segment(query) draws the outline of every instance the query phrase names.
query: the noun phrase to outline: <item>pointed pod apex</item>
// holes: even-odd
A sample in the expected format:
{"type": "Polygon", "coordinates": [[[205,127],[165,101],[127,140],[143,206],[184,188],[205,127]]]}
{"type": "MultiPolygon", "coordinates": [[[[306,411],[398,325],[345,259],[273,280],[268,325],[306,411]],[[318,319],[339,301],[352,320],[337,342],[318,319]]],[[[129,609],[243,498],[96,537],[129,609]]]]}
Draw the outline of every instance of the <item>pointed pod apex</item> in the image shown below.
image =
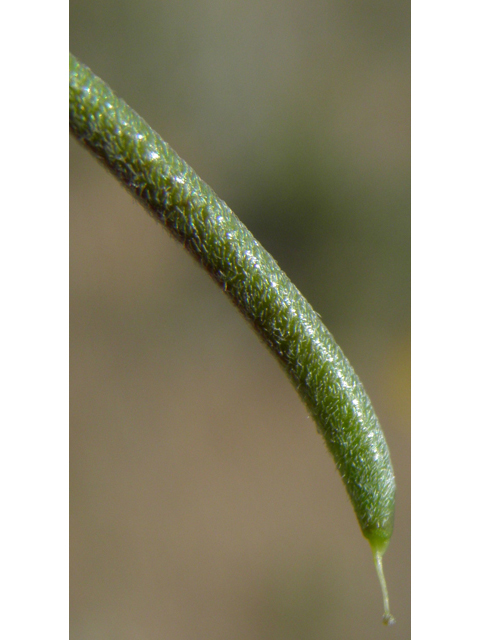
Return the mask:
{"type": "Polygon", "coordinates": [[[384,614],[383,619],[383,624],[390,626],[396,623],[396,621],[394,617],[390,614],[384,614]]]}
{"type": "Polygon", "coordinates": [[[395,619],[390,613],[388,592],[385,578],[383,570],[383,563],[382,561],[383,555],[388,545],[388,541],[379,544],[378,540],[370,540],[370,542],[373,554],[376,571],[378,576],[382,592],[384,609],[383,622],[386,625],[390,626],[395,623],[395,619]]]}

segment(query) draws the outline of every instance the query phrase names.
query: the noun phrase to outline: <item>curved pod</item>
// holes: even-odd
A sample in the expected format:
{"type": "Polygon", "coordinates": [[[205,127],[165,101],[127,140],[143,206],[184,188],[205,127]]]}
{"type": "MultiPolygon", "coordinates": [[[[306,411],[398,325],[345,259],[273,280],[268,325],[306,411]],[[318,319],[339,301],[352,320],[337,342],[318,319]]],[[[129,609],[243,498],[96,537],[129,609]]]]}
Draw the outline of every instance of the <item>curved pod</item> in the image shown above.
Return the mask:
{"type": "Polygon", "coordinates": [[[332,454],[346,487],[363,533],[371,545],[384,599],[384,623],[392,623],[382,565],[382,557],[388,545],[393,529],[395,498],[395,482],[389,451],[382,431],[369,399],[358,377],[318,315],[274,260],[226,205],[146,122],[86,67],[70,55],[70,130],[122,183],[141,203],[155,219],[166,227],[204,267],[217,282],[276,356],[310,411],[332,454]]]}

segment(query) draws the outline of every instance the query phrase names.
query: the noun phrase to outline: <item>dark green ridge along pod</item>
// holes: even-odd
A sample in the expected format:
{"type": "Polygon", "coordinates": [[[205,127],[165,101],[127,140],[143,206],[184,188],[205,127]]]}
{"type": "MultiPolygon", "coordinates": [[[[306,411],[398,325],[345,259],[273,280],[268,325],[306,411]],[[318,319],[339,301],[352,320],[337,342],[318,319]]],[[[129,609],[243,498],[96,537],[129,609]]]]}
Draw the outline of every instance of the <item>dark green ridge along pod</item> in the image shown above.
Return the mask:
{"type": "Polygon", "coordinates": [[[395,482],[389,451],[382,431],[369,399],[358,377],[318,315],[272,258],[228,207],[171,148],[157,133],[104,83],[70,54],[70,127],[72,134],[88,148],[147,209],[150,214],[167,228],[203,266],[218,283],[278,358],[311,413],[331,452],[345,484],[363,533],[371,545],[384,599],[384,623],[392,623],[382,565],[382,557],[388,545],[393,529],[395,497],[395,482]]]}

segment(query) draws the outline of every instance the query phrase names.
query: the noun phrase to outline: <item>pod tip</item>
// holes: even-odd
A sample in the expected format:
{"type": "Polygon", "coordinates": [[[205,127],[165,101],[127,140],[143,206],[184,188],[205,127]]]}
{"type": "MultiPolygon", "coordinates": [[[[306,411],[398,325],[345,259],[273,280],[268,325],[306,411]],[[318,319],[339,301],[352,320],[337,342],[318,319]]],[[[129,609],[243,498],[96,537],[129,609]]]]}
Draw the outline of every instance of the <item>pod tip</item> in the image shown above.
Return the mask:
{"type": "Polygon", "coordinates": [[[372,542],[371,543],[376,571],[378,576],[382,592],[383,602],[384,608],[383,623],[388,626],[395,624],[395,619],[390,613],[388,592],[385,578],[383,570],[383,564],[382,560],[384,552],[386,549],[386,545],[379,545],[372,542]]]}
{"type": "Polygon", "coordinates": [[[394,624],[395,624],[396,621],[394,617],[389,613],[385,613],[383,616],[383,624],[390,626],[394,624]]]}

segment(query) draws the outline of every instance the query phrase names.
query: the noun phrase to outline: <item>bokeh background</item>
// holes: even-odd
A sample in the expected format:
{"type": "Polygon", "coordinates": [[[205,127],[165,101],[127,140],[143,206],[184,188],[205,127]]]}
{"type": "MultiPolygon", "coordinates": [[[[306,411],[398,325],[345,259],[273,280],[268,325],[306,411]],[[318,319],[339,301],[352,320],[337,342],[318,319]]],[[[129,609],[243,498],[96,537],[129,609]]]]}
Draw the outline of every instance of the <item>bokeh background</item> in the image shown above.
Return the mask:
{"type": "Polygon", "coordinates": [[[231,207],[273,255],[325,321],[364,382],[385,430],[398,482],[396,529],[384,562],[396,627],[383,628],[381,595],[367,542],[363,539],[340,478],[307,412],[280,368],[227,299],[201,269],[73,139],[71,149],[71,640],[192,640],[281,640],[410,638],[410,3],[405,0],[245,0],[238,2],[215,0],[70,0],[71,50],[131,104],[231,207]]]}

